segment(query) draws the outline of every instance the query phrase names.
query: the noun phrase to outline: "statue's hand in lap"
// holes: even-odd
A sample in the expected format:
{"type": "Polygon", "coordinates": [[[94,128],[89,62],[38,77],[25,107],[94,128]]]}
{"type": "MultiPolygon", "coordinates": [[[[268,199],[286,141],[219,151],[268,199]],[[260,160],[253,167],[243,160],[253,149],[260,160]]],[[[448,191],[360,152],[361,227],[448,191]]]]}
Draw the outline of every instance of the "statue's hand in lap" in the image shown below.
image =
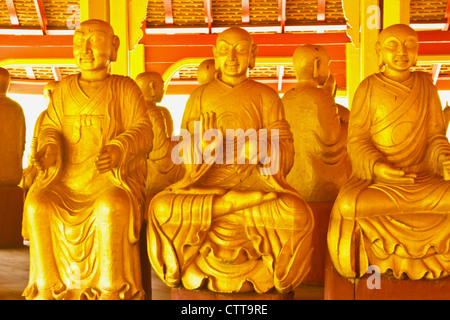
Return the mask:
{"type": "Polygon", "coordinates": [[[56,145],[52,144],[47,144],[36,153],[34,157],[34,164],[40,171],[44,171],[46,170],[56,163],[57,158],[58,154],[58,149],[56,145]]]}
{"type": "Polygon", "coordinates": [[[111,170],[116,167],[119,163],[121,156],[121,152],[120,148],[114,145],[108,145],[103,147],[100,151],[98,155],[97,162],[96,160],[95,164],[99,173],[105,173],[111,170]]]}
{"type": "Polygon", "coordinates": [[[376,162],[374,166],[374,181],[390,184],[413,184],[416,176],[415,174],[407,174],[403,171],[395,168],[389,164],[382,162],[376,162]]]}

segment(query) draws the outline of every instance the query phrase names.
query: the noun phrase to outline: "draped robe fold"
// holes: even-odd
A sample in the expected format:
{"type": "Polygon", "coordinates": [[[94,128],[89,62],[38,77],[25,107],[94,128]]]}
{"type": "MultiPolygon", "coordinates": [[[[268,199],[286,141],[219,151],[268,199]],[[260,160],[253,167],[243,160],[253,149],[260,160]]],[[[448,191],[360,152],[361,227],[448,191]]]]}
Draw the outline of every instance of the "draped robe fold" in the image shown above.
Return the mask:
{"type": "Polygon", "coordinates": [[[443,154],[450,154],[450,146],[446,137],[442,108],[438,94],[429,76],[421,72],[414,72],[410,78],[402,83],[395,82],[387,78],[381,73],[370,76],[362,82],[353,102],[349,127],[348,150],[352,162],[353,174],[351,178],[341,191],[333,208],[328,235],[328,245],[331,258],[338,272],[346,277],[362,276],[370,264],[379,266],[382,273],[391,272],[395,277],[400,278],[407,276],[412,279],[437,279],[448,275],[450,271],[450,182],[443,179],[443,172],[438,163],[438,155],[443,154]],[[376,161],[384,161],[409,174],[417,175],[414,184],[394,185],[373,181],[373,167],[376,161]]]}
{"type": "Polygon", "coordinates": [[[294,164],[287,177],[287,182],[295,188],[308,203],[323,202],[334,202],[340,189],[347,181],[351,173],[351,166],[346,147],[347,133],[347,123],[340,123],[337,106],[332,95],[326,89],[311,87],[296,87],[286,92],[282,99],[288,121],[294,136],[295,153],[294,164]]]}
{"type": "Polygon", "coordinates": [[[193,133],[191,125],[193,121],[198,121],[202,113],[214,111],[217,116],[218,128],[225,129],[269,129],[277,129],[279,133],[279,171],[273,175],[262,175],[258,165],[247,174],[237,172],[238,166],[234,164],[207,162],[200,164],[186,163],[186,173],[184,178],[157,195],[151,203],[149,208],[148,251],[151,263],[158,276],[169,286],[181,285],[189,289],[199,289],[206,282],[209,290],[220,292],[241,292],[250,283],[253,291],[264,293],[274,288],[280,292],[288,292],[299,285],[309,270],[309,263],[312,251],[311,242],[313,219],[311,210],[297,192],[286,183],[285,176],[292,165],[293,157],[292,135],[285,119],[282,103],[275,91],[254,81],[248,80],[234,87],[229,86],[219,80],[215,80],[193,92],[188,102],[183,116],[182,127],[193,133]],[[218,217],[214,216],[214,200],[231,190],[246,191],[276,192],[277,199],[255,205],[218,217]]]}
{"type": "Polygon", "coordinates": [[[79,74],[64,78],[55,89],[49,106],[43,118],[38,139],[39,149],[48,144],[55,144],[60,152],[55,166],[40,174],[28,193],[24,207],[24,226],[28,233],[30,241],[30,279],[23,295],[28,299],[41,298],[72,299],[139,299],[143,297],[140,268],[138,242],[143,217],[144,185],[146,173],[146,158],[151,148],[152,138],[151,124],[147,115],[145,101],[139,88],[131,79],[111,74],[90,98],[82,90],[78,82],[79,74]],[[117,168],[103,174],[99,174],[94,163],[101,148],[107,145],[115,145],[120,148],[122,157],[117,168]]]}

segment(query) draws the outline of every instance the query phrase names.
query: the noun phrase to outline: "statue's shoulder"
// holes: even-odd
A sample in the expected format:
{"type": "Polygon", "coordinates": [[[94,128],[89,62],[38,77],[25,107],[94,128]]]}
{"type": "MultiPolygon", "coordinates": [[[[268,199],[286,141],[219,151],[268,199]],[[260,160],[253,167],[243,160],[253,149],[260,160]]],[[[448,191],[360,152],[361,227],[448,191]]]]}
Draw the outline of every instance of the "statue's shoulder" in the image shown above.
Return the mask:
{"type": "Polygon", "coordinates": [[[262,97],[263,98],[271,100],[274,99],[281,99],[277,91],[271,87],[263,83],[253,80],[249,79],[248,81],[247,79],[249,86],[250,84],[249,94],[252,93],[256,93],[262,97]]]}
{"type": "Polygon", "coordinates": [[[431,74],[427,72],[421,71],[413,71],[414,76],[419,77],[420,77],[429,81],[434,84],[434,82],[431,74]]]}

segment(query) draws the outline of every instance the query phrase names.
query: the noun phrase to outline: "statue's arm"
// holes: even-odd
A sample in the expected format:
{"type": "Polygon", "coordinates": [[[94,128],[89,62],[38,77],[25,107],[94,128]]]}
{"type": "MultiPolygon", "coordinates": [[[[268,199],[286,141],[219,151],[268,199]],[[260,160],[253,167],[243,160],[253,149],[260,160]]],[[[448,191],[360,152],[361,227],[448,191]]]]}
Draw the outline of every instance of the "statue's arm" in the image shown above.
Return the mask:
{"type": "MultiPolygon", "coordinates": [[[[128,83],[128,89],[123,94],[127,96],[122,107],[122,125],[124,129],[122,133],[115,137],[106,144],[109,145],[116,145],[121,149],[122,153],[120,163],[121,163],[126,159],[128,155],[135,156],[147,156],[152,149],[152,142],[153,138],[152,125],[148,116],[146,103],[142,95],[138,86],[134,83],[128,83]]],[[[117,119],[113,119],[110,121],[117,121],[117,119]]]]}
{"type": "Polygon", "coordinates": [[[373,144],[370,131],[371,121],[370,111],[371,105],[371,101],[367,98],[370,97],[369,92],[371,88],[370,80],[366,78],[359,86],[355,94],[352,104],[352,110],[350,114],[348,129],[348,134],[347,147],[353,170],[353,174],[360,179],[371,180],[374,178],[374,167],[377,162],[383,162],[384,158],[377,148],[373,144]]]}

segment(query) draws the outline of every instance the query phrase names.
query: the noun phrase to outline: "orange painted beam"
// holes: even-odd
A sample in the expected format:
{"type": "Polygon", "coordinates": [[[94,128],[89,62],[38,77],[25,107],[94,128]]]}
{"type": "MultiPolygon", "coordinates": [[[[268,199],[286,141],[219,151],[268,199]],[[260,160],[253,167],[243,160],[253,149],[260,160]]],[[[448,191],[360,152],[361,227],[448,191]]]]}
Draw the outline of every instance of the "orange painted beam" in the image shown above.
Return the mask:
{"type": "Polygon", "coordinates": [[[36,35],[23,35],[19,36],[13,35],[0,35],[0,61],[7,59],[46,58],[73,58],[73,37],[70,35],[54,35],[50,36],[36,35]]]}
{"type": "Polygon", "coordinates": [[[324,22],[325,20],[325,14],[326,4],[326,0],[317,0],[317,21],[320,22],[324,22]]]}
{"type": "Polygon", "coordinates": [[[445,28],[444,26],[443,31],[447,31],[449,30],[450,22],[450,0],[448,0],[447,3],[446,11],[445,15],[446,23],[445,28]]]}
{"type": "Polygon", "coordinates": [[[165,19],[165,23],[168,25],[173,25],[174,21],[173,20],[173,16],[172,1],[170,0],[164,0],[164,7],[165,19]]]}
{"type": "Polygon", "coordinates": [[[13,26],[18,26],[20,25],[15,7],[14,2],[13,0],[6,0],[6,2],[10,18],[11,24],[13,26]]]}
{"type": "Polygon", "coordinates": [[[212,0],[204,0],[205,18],[205,23],[206,23],[208,27],[209,33],[211,33],[213,20],[212,11],[212,0]]]}
{"type": "Polygon", "coordinates": [[[250,21],[250,5],[249,0],[242,0],[242,23],[244,24],[248,24],[250,21]]]}
{"type": "Polygon", "coordinates": [[[281,32],[284,33],[286,21],[286,0],[278,0],[278,20],[281,26],[281,32]]]}
{"type": "Polygon", "coordinates": [[[43,0],[34,0],[34,5],[35,3],[36,10],[38,17],[39,22],[41,27],[41,29],[44,35],[47,34],[47,26],[48,24],[46,15],[45,10],[44,3],[43,5],[43,0]]]}

